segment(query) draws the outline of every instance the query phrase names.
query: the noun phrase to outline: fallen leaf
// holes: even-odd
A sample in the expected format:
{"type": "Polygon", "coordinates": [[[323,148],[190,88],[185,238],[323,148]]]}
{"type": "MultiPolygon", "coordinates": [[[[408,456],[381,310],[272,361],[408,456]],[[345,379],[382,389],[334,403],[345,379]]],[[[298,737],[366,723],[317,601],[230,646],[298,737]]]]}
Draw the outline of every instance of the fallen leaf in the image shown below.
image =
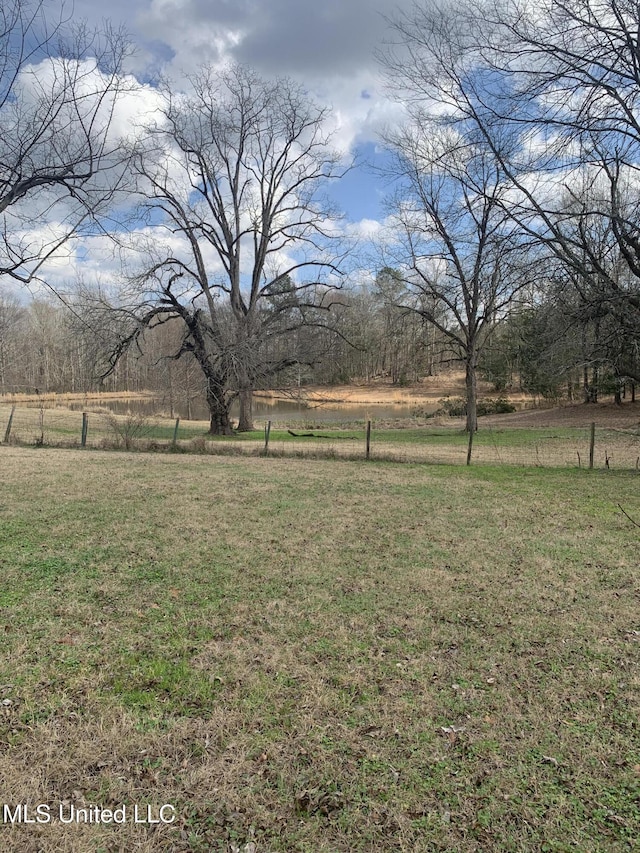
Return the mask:
{"type": "Polygon", "coordinates": [[[376,738],[380,736],[383,731],[381,727],[375,725],[371,725],[361,731],[362,734],[369,737],[376,738]]]}

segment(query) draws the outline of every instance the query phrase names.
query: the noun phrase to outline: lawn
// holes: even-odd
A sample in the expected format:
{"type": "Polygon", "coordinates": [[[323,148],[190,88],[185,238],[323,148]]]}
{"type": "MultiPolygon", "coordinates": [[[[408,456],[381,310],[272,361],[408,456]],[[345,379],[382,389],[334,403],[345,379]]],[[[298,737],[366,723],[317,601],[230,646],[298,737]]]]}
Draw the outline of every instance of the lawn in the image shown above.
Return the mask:
{"type": "Polygon", "coordinates": [[[0,447],[0,632],[0,802],[50,806],[51,823],[0,825],[0,849],[8,853],[126,851],[242,851],[246,853],[335,853],[401,851],[633,851],[640,836],[640,531],[618,508],[640,521],[640,479],[637,472],[399,465],[384,462],[103,452],[0,447]],[[71,807],[127,808],[126,822],[62,824],[57,818],[61,803],[66,816],[71,807]],[[174,823],[133,823],[133,810],[156,819],[165,803],[176,809],[174,823]]]}

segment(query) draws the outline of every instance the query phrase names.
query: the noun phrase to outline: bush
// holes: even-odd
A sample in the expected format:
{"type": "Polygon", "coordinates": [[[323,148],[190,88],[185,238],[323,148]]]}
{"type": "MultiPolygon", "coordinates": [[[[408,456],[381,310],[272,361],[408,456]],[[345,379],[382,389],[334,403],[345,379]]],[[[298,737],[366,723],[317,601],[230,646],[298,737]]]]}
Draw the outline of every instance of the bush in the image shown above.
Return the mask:
{"type": "MultiPolygon", "coordinates": [[[[516,412],[516,407],[505,398],[500,396],[500,398],[483,400],[477,402],[477,415],[479,416],[516,412]]],[[[466,416],[467,412],[466,400],[463,398],[447,398],[439,400],[440,407],[435,414],[440,415],[444,414],[450,417],[457,417],[466,416]]]]}
{"type": "Polygon", "coordinates": [[[116,447],[120,447],[123,445],[126,450],[132,450],[133,442],[148,435],[152,428],[148,418],[145,414],[128,412],[125,416],[119,416],[112,413],[108,420],[110,427],[114,435],[116,447]]]}
{"type": "Polygon", "coordinates": [[[511,413],[516,411],[516,406],[512,404],[505,398],[501,397],[494,400],[491,399],[479,401],[477,405],[477,415],[489,415],[496,414],[511,413]]]}
{"type": "Polygon", "coordinates": [[[457,397],[453,398],[446,397],[438,401],[439,403],[439,408],[436,412],[436,414],[445,414],[451,417],[455,417],[466,416],[467,412],[466,407],[466,399],[457,397]]]}

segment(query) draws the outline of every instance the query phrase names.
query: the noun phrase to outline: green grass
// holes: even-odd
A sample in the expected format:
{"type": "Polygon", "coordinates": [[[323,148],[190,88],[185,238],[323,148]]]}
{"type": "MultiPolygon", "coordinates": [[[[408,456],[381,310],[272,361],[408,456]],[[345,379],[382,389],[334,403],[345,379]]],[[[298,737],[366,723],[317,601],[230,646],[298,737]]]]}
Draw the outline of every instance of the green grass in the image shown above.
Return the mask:
{"type": "Polygon", "coordinates": [[[640,625],[639,532],[617,506],[640,518],[636,472],[397,465],[385,463],[82,452],[1,447],[0,626],[0,702],[0,795],[5,803],[175,804],[179,819],[170,826],[0,826],[2,851],[213,850],[315,851],[633,851],[640,833],[640,625]]]}
{"type": "MultiPolygon", "coordinates": [[[[588,430],[571,428],[547,428],[529,429],[515,428],[508,429],[482,428],[474,438],[474,442],[480,446],[491,446],[495,443],[507,447],[522,447],[537,442],[579,440],[588,442],[588,430]]],[[[454,427],[441,427],[431,426],[416,428],[378,429],[373,426],[372,435],[374,442],[380,442],[398,444],[437,444],[466,446],[468,442],[468,434],[462,429],[454,427]]],[[[308,432],[327,437],[332,440],[365,442],[366,429],[332,428],[318,425],[311,429],[300,428],[292,430],[299,435],[308,432]]],[[[264,430],[256,430],[250,432],[240,433],[233,436],[211,437],[214,441],[264,441],[264,430]]],[[[271,429],[270,442],[299,442],[300,438],[293,437],[287,430],[271,429]]]]}

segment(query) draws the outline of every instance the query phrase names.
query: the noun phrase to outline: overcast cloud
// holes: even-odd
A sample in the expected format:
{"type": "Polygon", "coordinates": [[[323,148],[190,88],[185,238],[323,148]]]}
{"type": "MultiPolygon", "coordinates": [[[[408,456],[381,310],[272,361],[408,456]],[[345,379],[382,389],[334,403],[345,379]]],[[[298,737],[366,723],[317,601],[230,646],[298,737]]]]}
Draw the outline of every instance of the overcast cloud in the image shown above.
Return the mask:
{"type": "MultiPolygon", "coordinates": [[[[374,53],[389,35],[385,16],[392,16],[397,9],[410,5],[410,0],[215,0],[114,0],[109,6],[109,15],[114,23],[124,23],[139,46],[134,68],[142,77],[161,68],[169,76],[177,80],[203,63],[239,62],[250,66],[265,76],[288,75],[304,83],[315,96],[333,107],[345,129],[344,141],[351,145],[354,141],[372,141],[383,124],[397,115],[397,107],[390,104],[381,89],[374,53]]],[[[104,13],[104,7],[95,0],[75,0],[75,14],[98,24],[104,13]]]]}
{"type": "MultiPolygon", "coordinates": [[[[215,65],[234,61],[249,65],[265,77],[288,75],[306,86],[315,100],[332,107],[336,131],[333,144],[343,151],[354,151],[367,142],[369,155],[382,127],[399,120],[401,109],[384,95],[374,54],[388,36],[386,17],[412,0],[298,0],[111,0],[107,10],[98,0],[75,0],[73,17],[99,27],[106,13],[114,26],[124,25],[138,49],[129,69],[145,86],[121,102],[114,117],[114,127],[119,133],[129,130],[143,114],[157,105],[152,81],[161,72],[179,86],[184,77],[204,63],[215,65]]],[[[352,176],[335,189],[335,199],[352,221],[351,233],[371,233],[381,215],[376,201],[382,194],[364,175],[360,178],[352,176]]],[[[93,263],[106,274],[117,274],[117,259],[106,251],[101,240],[85,239],[62,251],[67,267],[53,259],[41,271],[61,286],[63,276],[71,276],[77,263],[88,273],[93,263]]],[[[34,221],[34,232],[43,225],[34,221]]],[[[49,7],[54,14],[55,0],[49,7]]]]}
{"type": "MultiPolygon", "coordinates": [[[[303,78],[327,78],[358,73],[367,68],[374,69],[373,51],[387,36],[386,16],[393,15],[395,10],[410,5],[410,0],[247,0],[115,0],[109,4],[109,17],[115,22],[123,22],[148,50],[156,50],[167,58],[166,47],[173,55],[173,64],[186,69],[203,60],[216,62],[229,57],[249,65],[266,74],[284,73],[303,78]]],[[[95,0],[75,0],[75,15],[97,22],[104,16],[104,6],[95,0]]]]}

